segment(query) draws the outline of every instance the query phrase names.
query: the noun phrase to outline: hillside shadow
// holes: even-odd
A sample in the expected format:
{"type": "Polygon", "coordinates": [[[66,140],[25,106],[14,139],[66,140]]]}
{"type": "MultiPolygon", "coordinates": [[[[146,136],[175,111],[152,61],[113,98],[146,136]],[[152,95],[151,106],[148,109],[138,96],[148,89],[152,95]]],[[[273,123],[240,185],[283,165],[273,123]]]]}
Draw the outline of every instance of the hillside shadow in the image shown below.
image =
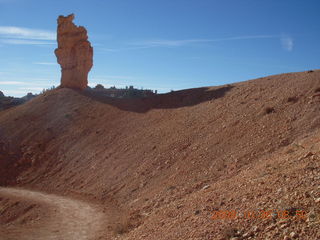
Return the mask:
{"type": "Polygon", "coordinates": [[[148,111],[152,109],[163,109],[178,108],[197,105],[203,102],[210,101],[223,97],[226,93],[234,87],[230,85],[210,90],[210,88],[206,87],[191,89],[176,91],[164,94],[161,94],[149,97],[141,98],[127,98],[125,99],[108,97],[96,91],[92,90],[86,90],[80,93],[85,96],[97,101],[114,106],[122,110],[134,112],[143,113],[148,111]]]}

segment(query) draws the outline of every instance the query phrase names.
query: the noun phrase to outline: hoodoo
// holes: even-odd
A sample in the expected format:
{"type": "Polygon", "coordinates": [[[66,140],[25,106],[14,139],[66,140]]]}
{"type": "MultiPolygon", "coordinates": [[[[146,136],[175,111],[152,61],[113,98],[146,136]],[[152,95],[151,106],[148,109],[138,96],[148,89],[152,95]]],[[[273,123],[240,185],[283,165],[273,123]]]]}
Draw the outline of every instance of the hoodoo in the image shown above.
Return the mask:
{"type": "Polygon", "coordinates": [[[80,26],[76,26],[73,22],[74,14],[71,14],[66,17],[60,15],[58,19],[57,35],[58,47],[55,51],[55,53],[57,60],[61,67],[61,87],[65,87],[77,89],[85,89],[88,84],[88,74],[93,65],[93,48],[88,40],[87,31],[84,27],[80,26]]]}

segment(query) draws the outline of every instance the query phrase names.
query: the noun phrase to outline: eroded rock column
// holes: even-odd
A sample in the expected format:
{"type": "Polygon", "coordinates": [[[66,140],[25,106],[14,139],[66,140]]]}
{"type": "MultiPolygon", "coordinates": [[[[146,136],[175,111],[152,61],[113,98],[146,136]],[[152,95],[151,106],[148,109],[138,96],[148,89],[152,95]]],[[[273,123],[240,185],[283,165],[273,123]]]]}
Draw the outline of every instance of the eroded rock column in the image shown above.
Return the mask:
{"type": "Polygon", "coordinates": [[[60,15],[57,21],[58,22],[57,35],[58,47],[55,51],[56,58],[61,67],[61,87],[65,87],[77,89],[85,89],[88,85],[88,74],[93,65],[93,49],[88,39],[87,32],[85,28],[81,26],[77,26],[73,23],[74,13],[66,17],[60,15]]]}

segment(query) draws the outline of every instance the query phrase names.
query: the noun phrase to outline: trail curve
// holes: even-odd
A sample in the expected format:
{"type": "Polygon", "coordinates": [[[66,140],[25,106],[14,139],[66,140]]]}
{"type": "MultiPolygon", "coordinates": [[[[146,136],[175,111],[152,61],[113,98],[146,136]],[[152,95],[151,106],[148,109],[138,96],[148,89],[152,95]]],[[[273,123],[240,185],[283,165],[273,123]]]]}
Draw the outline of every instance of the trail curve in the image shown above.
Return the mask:
{"type": "MultiPolygon", "coordinates": [[[[0,195],[8,198],[12,197],[35,202],[49,210],[50,208],[50,215],[49,219],[41,219],[41,227],[35,230],[26,232],[23,239],[28,240],[47,240],[93,240],[98,239],[103,230],[104,216],[101,210],[97,206],[81,201],[62,196],[52,194],[48,194],[24,189],[14,188],[8,188],[0,187],[0,195]]],[[[9,233],[6,239],[13,239],[24,233],[9,233]]]]}

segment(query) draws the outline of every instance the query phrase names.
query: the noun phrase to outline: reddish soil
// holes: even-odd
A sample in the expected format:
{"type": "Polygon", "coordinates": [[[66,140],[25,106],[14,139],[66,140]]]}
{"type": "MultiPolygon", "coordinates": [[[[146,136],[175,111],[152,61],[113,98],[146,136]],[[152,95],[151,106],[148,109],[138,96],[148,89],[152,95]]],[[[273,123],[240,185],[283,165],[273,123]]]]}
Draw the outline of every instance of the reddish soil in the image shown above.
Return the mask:
{"type": "Polygon", "coordinates": [[[77,240],[96,239],[103,236],[103,223],[105,217],[102,210],[83,202],[67,198],[67,197],[41,193],[29,190],[9,188],[0,188],[0,194],[9,198],[9,201],[5,199],[2,220],[5,219],[4,224],[8,223],[4,231],[0,233],[1,239],[23,239],[27,240],[44,239],[64,239],[77,240]],[[11,199],[17,199],[14,203],[10,204],[11,199]],[[46,209],[46,213],[38,209],[46,209]],[[28,202],[33,202],[33,204],[25,204],[28,202]],[[36,212],[34,207],[37,207],[36,212]]]}
{"type": "MultiPolygon", "coordinates": [[[[320,207],[320,70],[277,75],[229,85],[185,90],[137,100],[104,98],[64,88],[50,91],[22,105],[0,112],[0,182],[2,186],[13,186],[47,194],[52,194],[99,207],[106,218],[104,239],[198,239],[319,239],[320,207]],[[240,216],[235,219],[212,219],[213,211],[234,210],[240,216]],[[247,211],[263,211],[274,210],[273,214],[263,219],[257,214],[251,219],[246,215],[247,211]]],[[[7,232],[20,225],[16,220],[9,223],[2,209],[10,209],[12,215],[21,218],[24,214],[22,208],[12,206],[13,197],[1,195],[0,205],[0,232],[7,232]]],[[[38,206],[30,210],[28,224],[48,225],[48,220],[55,216],[38,203],[19,195],[17,201],[38,206]]]]}

